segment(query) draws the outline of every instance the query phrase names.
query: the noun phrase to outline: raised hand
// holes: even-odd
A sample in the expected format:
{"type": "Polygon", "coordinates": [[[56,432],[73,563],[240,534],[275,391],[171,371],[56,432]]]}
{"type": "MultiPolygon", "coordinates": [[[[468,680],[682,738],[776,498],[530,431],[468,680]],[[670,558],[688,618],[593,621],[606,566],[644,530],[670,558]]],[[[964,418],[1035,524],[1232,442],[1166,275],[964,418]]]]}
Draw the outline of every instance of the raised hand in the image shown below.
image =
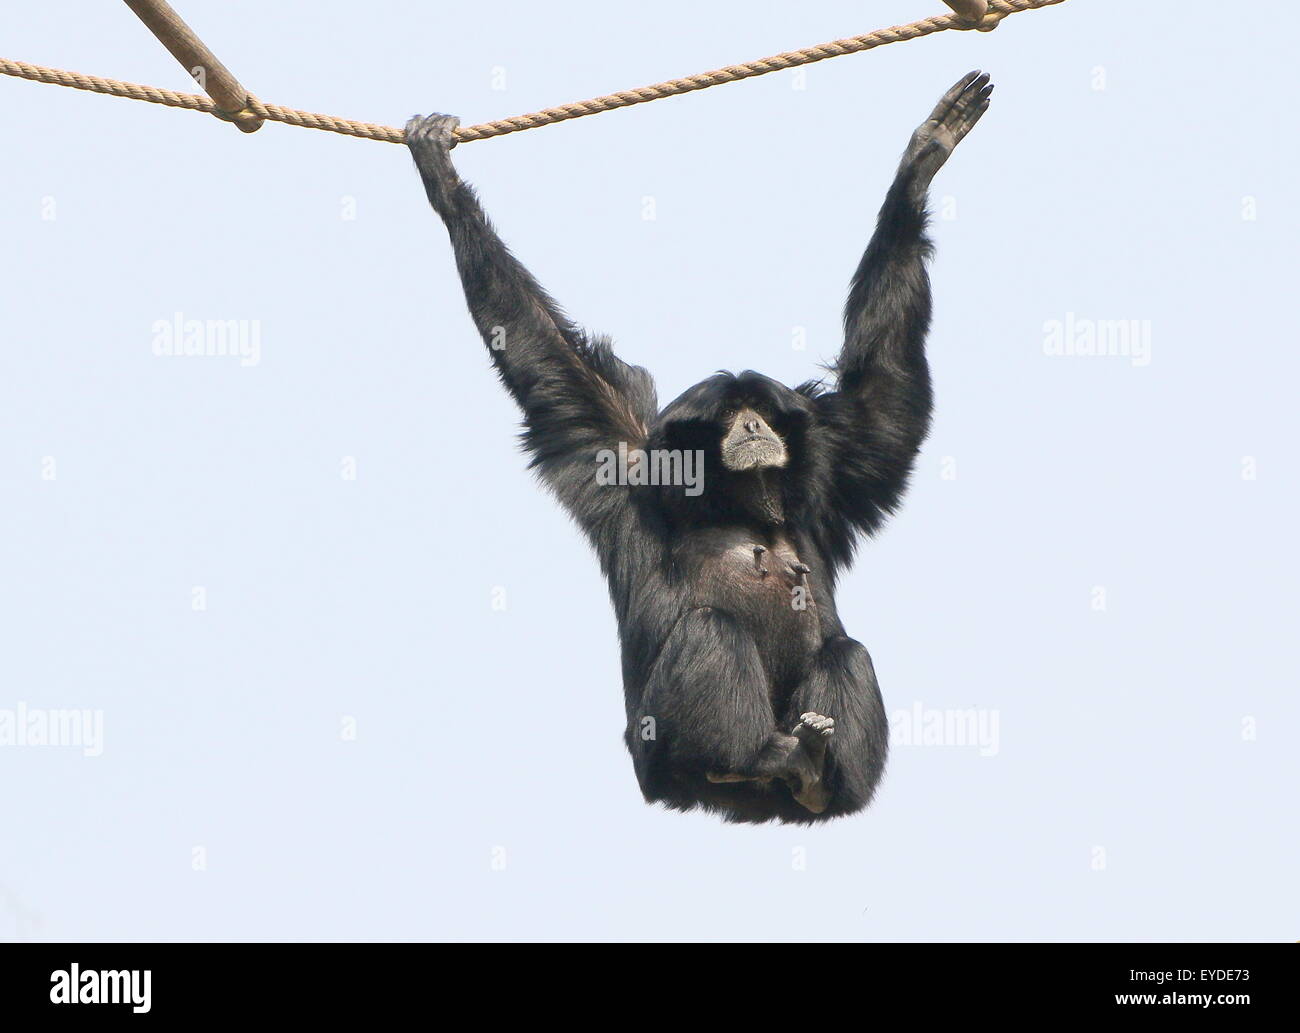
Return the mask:
{"type": "Polygon", "coordinates": [[[405,129],[405,141],[411,152],[426,188],[426,192],[435,210],[445,215],[459,180],[450,158],[450,151],[456,144],[455,130],[459,125],[459,118],[449,115],[437,113],[426,116],[414,116],[407,123],[405,129]]]}
{"type": "Polygon", "coordinates": [[[454,132],[460,123],[459,118],[446,114],[435,113],[425,116],[415,115],[405,125],[406,144],[414,151],[433,149],[448,151],[456,145],[456,138],[454,132]]]}
{"type": "Polygon", "coordinates": [[[914,189],[922,195],[927,190],[933,177],[988,108],[993,87],[987,74],[977,70],[969,73],[960,80],[943,96],[926,121],[915,130],[899,169],[910,173],[914,189]]]}

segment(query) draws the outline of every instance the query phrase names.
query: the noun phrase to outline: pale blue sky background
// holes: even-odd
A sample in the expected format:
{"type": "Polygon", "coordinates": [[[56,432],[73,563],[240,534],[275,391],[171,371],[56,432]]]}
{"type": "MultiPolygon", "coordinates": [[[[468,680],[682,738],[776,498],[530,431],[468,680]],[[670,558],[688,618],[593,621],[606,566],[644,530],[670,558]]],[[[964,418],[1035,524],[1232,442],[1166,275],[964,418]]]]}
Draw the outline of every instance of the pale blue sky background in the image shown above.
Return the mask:
{"type": "MultiPolygon", "coordinates": [[[[655,371],[664,400],[715,369],[752,367],[794,383],[834,356],[845,288],[907,135],[951,82],[973,66],[993,72],[994,107],[936,181],[958,217],[934,223],[936,421],[904,509],[841,584],[842,618],[873,653],[889,709],[979,707],[998,716],[999,748],[897,746],[874,807],[826,828],[736,827],[643,805],[624,748],[615,626],[595,563],[566,519],[523,470],[513,412],[468,321],[446,241],[403,148],[270,124],[252,137],[197,114],[0,79],[0,279],[6,342],[0,349],[0,707],[102,709],[104,751],[0,746],[0,936],[54,939],[1297,939],[1296,671],[1296,138],[1290,104],[1299,13],[1272,2],[1233,22],[1221,4],[1072,0],[983,33],[951,33],[810,67],[803,90],[788,73],[458,149],[456,159],[513,247],[580,322],[615,335],[622,355],[655,371]],[[180,311],[190,318],[258,320],[262,362],[153,356],[151,325],[180,311]],[[1152,361],[1044,355],[1044,323],[1075,319],[1149,321],[1152,361]]],[[[398,125],[415,111],[446,110],[478,122],[912,20],[940,10],[931,2],[565,4],[267,3],[182,0],[179,9],[252,91],[275,103],[398,125]]],[[[183,72],[122,4],[4,4],[0,46],[7,57],[186,90],[183,72]]]]}

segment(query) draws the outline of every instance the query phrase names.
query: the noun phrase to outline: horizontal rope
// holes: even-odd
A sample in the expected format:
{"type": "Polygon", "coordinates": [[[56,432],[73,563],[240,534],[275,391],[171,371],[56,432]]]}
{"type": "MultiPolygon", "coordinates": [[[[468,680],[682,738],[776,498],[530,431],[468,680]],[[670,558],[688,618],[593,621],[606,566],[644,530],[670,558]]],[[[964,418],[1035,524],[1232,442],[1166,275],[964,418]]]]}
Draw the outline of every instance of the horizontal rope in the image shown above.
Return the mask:
{"type": "MultiPolygon", "coordinates": [[[[457,142],[477,141],[669,97],[913,39],[948,30],[990,30],[1008,15],[1058,4],[1065,0],[990,0],[988,14],[977,24],[950,13],[915,22],[698,74],[531,113],[456,129],[457,142]]],[[[209,97],[115,80],[0,58],[0,74],[216,115],[230,122],[256,118],[390,143],[405,143],[404,131],[396,127],[360,122],[274,105],[250,98],[242,112],[221,111],[209,97]]]]}

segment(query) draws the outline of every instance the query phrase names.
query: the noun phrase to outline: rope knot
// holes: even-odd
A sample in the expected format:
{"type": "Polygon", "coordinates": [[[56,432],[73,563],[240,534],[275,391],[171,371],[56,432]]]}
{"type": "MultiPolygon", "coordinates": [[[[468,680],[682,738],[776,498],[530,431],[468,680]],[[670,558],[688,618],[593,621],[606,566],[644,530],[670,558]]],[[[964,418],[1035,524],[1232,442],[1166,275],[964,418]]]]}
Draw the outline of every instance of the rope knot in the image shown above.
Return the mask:
{"type": "Polygon", "coordinates": [[[219,119],[233,124],[243,132],[250,133],[260,128],[263,123],[263,118],[246,106],[238,111],[224,111],[214,106],[211,113],[219,119]]]}
{"type": "Polygon", "coordinates": [[[983,32],[991,32],[996,28],[1007,14],[991,10],[977,21],[967,21],[958,16],[953,16],[953,28],[965,31],[972,30],[983,32]]]}
{"type": "Polygon", "coordinates": [[[944,0],[956,12],[952,18],[952,27],[961,30],[992,31],[1009,13],[1014,13],[1017,8],[1005,0],[948,0],[944,0]]]}

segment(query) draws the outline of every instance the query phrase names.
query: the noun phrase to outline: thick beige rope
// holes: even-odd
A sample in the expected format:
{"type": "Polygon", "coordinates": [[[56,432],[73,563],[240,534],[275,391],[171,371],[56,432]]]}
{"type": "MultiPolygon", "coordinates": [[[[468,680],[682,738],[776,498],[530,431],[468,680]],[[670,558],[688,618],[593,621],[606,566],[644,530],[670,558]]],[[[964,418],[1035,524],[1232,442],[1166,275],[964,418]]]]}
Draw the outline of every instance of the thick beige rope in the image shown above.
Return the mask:
{"type": "MultiPolygon", "coordinates": [[[[990,0],[988,13],[980,23],[972,23],[953,13],[869,33],[665,82],[491,122],[460,128],[456,131],[458,142],[476,141],[668,97],[917,38],[952,29],[989,31],[1010,14],[1058,4],[1065,0],[990,0]]],[[[213,114],[230,122],[256,118],[397,144],[404,143],[404,130],[389,126],[358,122],[264,103],[251,97],[245,110],[232,114],[220,111],[209,97],[98,77],[0,58],[0,74],[213,114]]]]}

